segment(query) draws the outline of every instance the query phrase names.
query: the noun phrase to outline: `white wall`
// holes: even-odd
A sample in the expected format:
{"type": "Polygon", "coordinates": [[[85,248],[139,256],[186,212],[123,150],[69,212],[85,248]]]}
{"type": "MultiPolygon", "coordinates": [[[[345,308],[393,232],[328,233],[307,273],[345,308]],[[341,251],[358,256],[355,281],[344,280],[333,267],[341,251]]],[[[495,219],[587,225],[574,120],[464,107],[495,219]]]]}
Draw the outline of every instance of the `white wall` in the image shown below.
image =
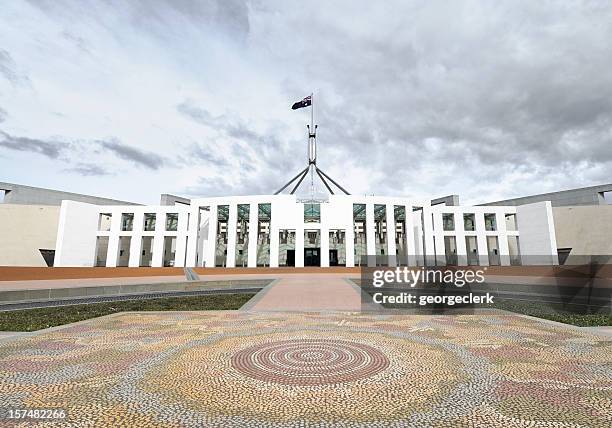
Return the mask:
{"type": "Polygon", "coordinates": [[[67,267],[93,266],[94,262],[99,206],[86,203],[64,200],[61,205],[60,210],[54,266],[67,267]]]}
{"type": "Polygon", "coordinates": [[[39,250],[43,249],[54,250],[56,245],[60,207],[56,206],[9,204],[0,204],[0,266],[47,266],[39,250]]]}
{"type": "Polygon", "coordinates": [[[520,236],[519,240],[522,263],[526,265],[558,264],[556,237],[551,202],[545,201],[525,205],[517,206],[517,220],[520,236]]]}

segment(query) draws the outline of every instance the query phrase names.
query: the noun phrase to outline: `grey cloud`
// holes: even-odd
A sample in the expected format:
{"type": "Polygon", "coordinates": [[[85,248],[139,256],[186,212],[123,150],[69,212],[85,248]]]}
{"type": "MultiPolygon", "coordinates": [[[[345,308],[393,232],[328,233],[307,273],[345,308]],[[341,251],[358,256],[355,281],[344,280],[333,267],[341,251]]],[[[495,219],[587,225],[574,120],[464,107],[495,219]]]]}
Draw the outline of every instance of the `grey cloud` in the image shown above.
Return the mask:
{"type": "Polygon", "coordinates": [[[30,80],[24,75],[18,72],[16,64],[9,52],[5,50],[0,48],[0,75],[5,77],[9,81],[13,84],[18,84],[22,82],[26,82],[30,80]]]}
{"type": "Polygon", "coordinates": [[[63,150],[67,148],[67,144],[61,142],[49,141],[24,137],[19,137],[13,136],[0,130],[0,136],[3,140],[0,140],[0,146],[11,150],[36,153],[41,154],[52,159],[56,159],[59,157],[63,150]]]}
{"type": "Polygon", "coordinates": [[[92,164],[81,163],[73,167],[65,169],[65,171],[74,173],[78,174],[82,176],[102,176],[111,175],[111,173],[107,171],[103,168],[101,166],[92,164]]]}
{"type": "Polygon", "coordinates": [[[6,111],[4,109],[0,108],[0,123],[4,122],[6,119],[6,118],[8,115],[6,111]]]}
{"type": "Polygon", "coordinates": [[[164,158],[154,153],[141,150],[125,144],[115,139],[107,141],[98,141],[101,147],[110,151],[118,157],[131,162],[139,166],[154,170],[157,170],[163,166],[167,162],[164,158]]]}

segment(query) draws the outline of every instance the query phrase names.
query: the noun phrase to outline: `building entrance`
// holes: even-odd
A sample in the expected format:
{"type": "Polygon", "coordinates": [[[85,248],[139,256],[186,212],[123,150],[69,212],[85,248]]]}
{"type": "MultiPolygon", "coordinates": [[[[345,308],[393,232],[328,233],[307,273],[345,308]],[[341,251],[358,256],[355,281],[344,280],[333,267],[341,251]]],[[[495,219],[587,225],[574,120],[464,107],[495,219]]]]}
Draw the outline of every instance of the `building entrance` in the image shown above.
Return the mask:
{"type": "Polygon", "coordinates": [[[295,250],[287,250],[287,258],[286,265],[289,266],[295,266],[295,250]]]}
{"type": "Polygon", "coordinates": [[[329,252],[329,265],[332,266],[338,266],[338,250],[336,249],[330,249],[329,252]]]}
{"type": "Polygon", "coordinates": [[[305,248],[304,251],[304,266],[320,266],[320,248],[305,248]]]}

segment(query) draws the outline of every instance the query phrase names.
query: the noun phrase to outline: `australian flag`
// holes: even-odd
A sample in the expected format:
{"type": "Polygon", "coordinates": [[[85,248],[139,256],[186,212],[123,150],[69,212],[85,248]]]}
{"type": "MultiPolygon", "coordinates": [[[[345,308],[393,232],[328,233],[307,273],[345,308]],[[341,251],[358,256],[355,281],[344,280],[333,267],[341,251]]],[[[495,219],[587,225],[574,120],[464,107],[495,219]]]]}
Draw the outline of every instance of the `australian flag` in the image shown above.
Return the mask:
{"type": "Polygon", "coordinates": [[[297,102],[292,105],[292,110],[295,110],[301,108],[310,106],[312,103],[312,98],[311,96],[307,96],[302,100],[297,102]]]}

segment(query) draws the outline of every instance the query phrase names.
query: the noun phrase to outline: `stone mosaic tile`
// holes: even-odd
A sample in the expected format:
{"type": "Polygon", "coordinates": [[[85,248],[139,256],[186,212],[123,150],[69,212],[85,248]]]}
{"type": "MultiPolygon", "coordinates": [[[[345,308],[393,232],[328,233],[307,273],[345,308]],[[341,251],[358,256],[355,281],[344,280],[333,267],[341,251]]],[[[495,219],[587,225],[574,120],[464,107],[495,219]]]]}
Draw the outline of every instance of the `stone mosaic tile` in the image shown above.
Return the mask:
{"type": "MultiPolygon", "coordinates": [[[[69,418],[36,425],[92,427],[178,426],[259,427],[274,426],[539,427],[612,427],[612,340],[573,329],[511,315],[462,316],[370,315],[363,313],[260,313],[256,312],[125,313],[14,340],[0,344],[0,408],[64,408],[69,418]]],[[[0,420],[0,426],[33,426],[33,420],[15,421],[0,420]]]]}

